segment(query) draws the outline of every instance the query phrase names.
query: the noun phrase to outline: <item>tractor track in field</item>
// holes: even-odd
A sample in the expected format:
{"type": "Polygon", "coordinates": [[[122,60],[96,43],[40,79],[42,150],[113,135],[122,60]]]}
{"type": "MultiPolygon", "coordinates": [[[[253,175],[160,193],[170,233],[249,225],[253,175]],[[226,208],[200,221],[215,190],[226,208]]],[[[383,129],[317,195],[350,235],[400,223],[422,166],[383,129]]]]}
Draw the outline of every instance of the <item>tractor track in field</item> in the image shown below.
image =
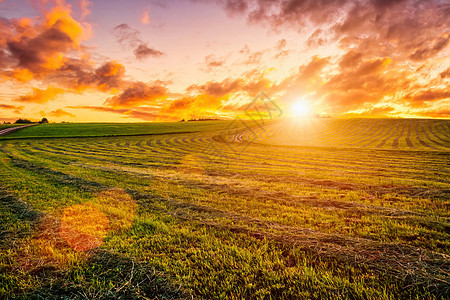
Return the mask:
{"type": "Polygon", "coordinates": [[[389,132],[388,130],[385,135],[380,138],[383,138],[383,140],[375,147],[379,148],[383,147],[389,139],[393,137],[398,131],[399,129],[400,123],[401,122],[397,123],[396,129],[389,135],[388,136],[389,132]]]}
{"type": "Polygon", "coordinates": [[[404,134],[405,126],[405,122],[402,122],[402,128],[400,133],[394,140],[392,146],[392,148],[396,149],[398,148],[399,140],[403,135],[404,134]]]}
{"type": "MultiPolygon", "coordinates": [[[[331,163],[325,160],[319,161],[312,157],[307,162],[306,157],[290,157],[273,155],[271,163],[258,164],[261,169],[286,167],[289,164],[294,164],[303,169],[307,170],[324,171],[328,169],[341,169],[340,174],[344,170],[349,174],[354,174],[371,172],[376,176],[380,166],[379,162],[373,163],[368,163],[367,160],[356,161],[352,161],[351,167],[346,165],[346,160],[334,158],[331,163]],[[359,164],[358,171],[355,171],[355,166],[359,164]],[[337,164],[335,162],[342,162],[337,164]],[[373,165],[373,168],[369,167],[373,165]]],[[[109,144],[99,145],[92,149],[95,144],[89,144],[89,148],[85,149],[84,147],[64,145],[64,147],[53,145],[47,145],[46,150],[39,147],[33,147],[36,151],[47,152],[55,154],[78,157],[88,159],[96,159],[113,163],[120,159],[123,164],[146,167],[146,164],[133,162],[134,163],[127,163],[128,155],[133,152],[134,145],[127,141],[129,147],[124,150],[122,156],[119,151],[114,154],[107,154],[110,148],[109,144]],[[105,159],[105,157],[111,157],[111,159],[105,159]]],[[[158,154],[162,157],[168,156],[171,157],[173,153],[179,154],[173,158],[177,159],[195,153],[196,148],[201,150],[210,139],[199,138],[195,136],[188,138],[181,138],[189,146],[189,150],[176,147],[172,141],[173,137],[148,141],[140,140],[136,143],[136,147],[147,150],[149,152],[158,154]],[[205,141],[196,146],[192,146],[192,142],[205,141]],[[167,152],[168,148],[171,152],[167,152]]],[[[250,162],[253,160],[259,160],[265,157],[263,153],[251,155],[244,153],[234,159],[234,163],[242,162],[244,168],[255,167],[254,163],[246,167],[243,161],[250,162]]],[[[422,170],[427,170],[435,174],[441,170],[430,168],[433,164],[428,164],[423,166],[418,167],[417,171],[422,170]]],[[[408,174],[414,174],[414,171],[410,172],[403,170],[398,170],[403,173],[408,174]]],[[[389,163],[384,167],[391,168],[393,164],[389,163]]],[[[154,166],[153,163],[147,166],[154,166]]],[[[429,179],[425,177],[422,179],[429,179]]]]}
{"type": "MultiPolygon", "coordinates": [[[[422,215],[421,213],[363,204],[353,202],[319,198],[314,196],[300,196],[290,195],[280,192],[262,191],[258,189],[249,189],[235,188],[229,184],[237,185],[241,180],[237,178],[226,184],[200,182],[187,179],[177,180],[178,183],[190,188],[198,188],[231,195],[235,196],[256,198],[263,203],[270,201],[277,201],[286,206],[296,206],[299,204],[325,208],[344,209],[353,209],[354,213],[365,214],[374,214],[392,217],[422,215]]],[[[43,174],[48,174],[52,176],[54,180],[66,184],[74,185],[90,191],[96,191],[107,188],[107,186],[103,186],[94,181],[86,181],[78,177],[38,165],[22,159],[11,157],[14,164],[19,167],[43,174]]],[[[297,178],[296,183],[299,179],[303,184],[316,185],[323,187],[334,187],[345,190],[365,190],[367,193],[375,195],[391,194],[396,193],[410,195],[419,195],[425,191],[429,197],[433,197],[432,191],[414,188],[400,187],[396,190],[390,187],[384,191],[378,187],[373,187],[373,193],[371,192],[372,188],[363,186],[348,185],[341,182],[310,180],[306,178],[297,178]]],[[[102,167],[101,170],[118,173],[122,172],[130,175],[148,179],[164,181],[172,179],[159,176],[155,176],[147,174],[137,173],[102,167]]],[[[435,190],[437,196],[442,197],[443,190],[435,190]]],[[[275,179],[283,181],[289,180],[289,178],[277,178],[275,179]]],[[[82,165],[86,168],[95,168],[95,166],[82,165]]],[[[265,179],[258,178],[260,181],[265,179]]]]}
{"type": "MultiPolygon", "coordinates": [[[[450,149],[450,140],[445,132],[446,128],[446,121],[436,120],[422,120],[415,119],[395,120],[384,119],[375,121],[360,120],[353,122],[348,122],[337,125],[333,123],[322,123],[316,120],[316,125],[305,124],[296,126],[290,125],[286,122],[271,124],[263,128],[252,129],[237,133],[228,142],[241,143],[255,142],[268,143],[273,142],[274,144],[300,146],[309,146],[351,148],[378,149],[382,150],[397,149],[423,150],[446,151],[450,149]],[[405,146],[399,142],[404,140],[405,146]]],[[[221,141],[225,142],[227,140],[222,138],[221,141]]]]}
{"type": "MultiPolygon", "coordinates": [[[[253,163],[249,165],[248,159],[260,159],[265,157],[262,155],[254,155],[252,156],[246,155],[234,160],[233,165],[241,161],[248,165],[243,168],[253,168],[257,166],[262,169],[286,167],[290,164],[294,163],[305,170],[323,171],[333,169],[339,169],[340,173],[344,172],[348,174],[371,174],[376,175],[380,168],[380,164],[373,164],[373,168],[369,166],[362,161],[357,169],[355,169],[355,161],[352,165],[336,164],[336,160],[331,163],[326,161],[320,162],[316,160],[310,161],[305,160],[305,158],[300,161],[297,159],[283,159],[279,158],[270,163],[260,164],[256,165],[253,163]]],[[[117,159],[119,159],[121,164],[144,167],[156,166],[152,163],[152,164],[142,162],[138,163],[134,162],[127,162],[128,156],[117,154],[106,154],[105,151],[95,150],[80,150],[76,147],[70,151],[70,147],[61,148],[53,146],[46,146],[54,151],[37,147],[31,147],[37,151],[51,153],[71,157],[78,157],[86,159],[93,159],[113,163],[117,163],[117,159]],[[110,157],[112,159],[107,159],[106,157],[110,157]],[[101,157],[97,156],[101,154],[101,157]]],[[[190,152],[180,153],[178,150],[178,154],[183,154],[173,158],[175,162],[182,157],[186,155],[189,155],[196,152],[190,152]]],[[[416,172],[412,171],[398,170],[403,174],[416,174],[416,172]]],[[[160,148],[159,154],[164,155],[168,155],[160,148]]],[[[430,169],[430,172],[435,172],[439,170],[430,169]]],[[[345,160],[341,160],[342,163],[346,162],[345,160]]],[[[422,167],[417,170],[424,170],[422,167]]],[[[385,167],[390,168],[390,164],[385,167]]],[[[126,153],[130,153],[129,149],[126,153]]]]}

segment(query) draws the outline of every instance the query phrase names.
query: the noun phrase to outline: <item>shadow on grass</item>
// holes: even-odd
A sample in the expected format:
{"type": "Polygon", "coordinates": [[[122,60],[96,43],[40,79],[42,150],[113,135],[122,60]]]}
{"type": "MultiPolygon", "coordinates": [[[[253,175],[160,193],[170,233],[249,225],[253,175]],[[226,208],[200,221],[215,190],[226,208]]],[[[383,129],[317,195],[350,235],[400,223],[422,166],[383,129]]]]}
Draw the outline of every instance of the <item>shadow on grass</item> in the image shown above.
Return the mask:
{"type": "Polygon", "coordinates": [[[191,299],[187,292],[182,289],[181,286],[176,285],[162,274],[151,267],[123,255],[104,250],[96,250],[87,262],[65,271],[61,271],[51,268],[40,269],[39,273],[33,275],[41,284],[39,288],[27,292],[14,295],[13,299],[150,299],[191,299]]]}
{"type": "Polygon", "coordinates": [[[43,214],[35,210],[25,202],[18,199],[12,194],[0,186],[0,249],[4,248],[8,248],[11,243],[18,239],[30,234],[32,229],[36,223],[43,214]]]}

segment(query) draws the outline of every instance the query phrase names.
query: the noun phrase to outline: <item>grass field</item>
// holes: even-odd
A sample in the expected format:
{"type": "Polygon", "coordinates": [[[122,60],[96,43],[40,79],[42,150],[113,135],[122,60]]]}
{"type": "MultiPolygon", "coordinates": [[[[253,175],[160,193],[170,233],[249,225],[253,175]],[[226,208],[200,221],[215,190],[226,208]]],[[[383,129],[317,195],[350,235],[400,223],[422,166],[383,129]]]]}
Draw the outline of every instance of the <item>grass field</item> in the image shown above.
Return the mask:
{"type": "Polygon", "coordinates": [[[6,129],[11,127],[15,127],[23,125],[24,124],[0,124],[0,130],[6,129]]]}
{"type": "Polygon", "coordinates": [[[450,295],[450,120],[355,120],[318,119],[295,124],[290,121],[268,122],[264,127],[252,126],[248,123],[210,122],[143,124],[49,124],[28,128],[4,137],[0,142],[0,298],[47,299],[65,298],[90,299],[132,298],[187,299],[448,299],[450,295]]]}
{"type": "Polygon", "coordinates": [[[216,130],[220,129],[226,126],[226,121],[206,121],[204,122],[187,122],[183,123],[177,122],[153,123],[82,123],[78,124],[64,123],[42,124],[38,126],[32,127],[19,131],[12,135],[8,135],[0,138],[0,139],[23,138],[35,138],[50,137],[54,138],[75,137],[87,137],[110,136],[138,135],[171,133],[190,132],[194,132],[216,130]]]}

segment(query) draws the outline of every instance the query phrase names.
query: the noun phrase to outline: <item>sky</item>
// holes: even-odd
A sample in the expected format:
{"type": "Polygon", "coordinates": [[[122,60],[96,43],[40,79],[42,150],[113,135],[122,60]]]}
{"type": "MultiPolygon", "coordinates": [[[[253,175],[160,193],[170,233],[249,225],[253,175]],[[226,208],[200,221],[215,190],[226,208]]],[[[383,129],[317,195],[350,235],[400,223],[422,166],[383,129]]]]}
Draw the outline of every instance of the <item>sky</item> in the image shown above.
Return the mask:
{"type": "Polygon", "coordinates": [[[288,115],[297,107],[306,107],[310,114],[342,118],[357,117],[450,118],[450,0],[171,0],[0,0],[0,121],[12,122],[19,118],[38,120],[46,116],[51,122],[118,122],[173,121],[196,118],[212,118],[231,119],[241,115],[249,105],[262,91],[288,115]]]}

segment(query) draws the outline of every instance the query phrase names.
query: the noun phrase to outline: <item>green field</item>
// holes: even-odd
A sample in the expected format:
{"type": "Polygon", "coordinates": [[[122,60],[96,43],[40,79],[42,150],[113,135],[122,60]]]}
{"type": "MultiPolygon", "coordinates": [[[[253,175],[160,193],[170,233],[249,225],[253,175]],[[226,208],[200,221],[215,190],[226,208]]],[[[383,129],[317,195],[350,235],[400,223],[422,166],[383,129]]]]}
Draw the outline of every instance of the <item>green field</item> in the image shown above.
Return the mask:
{"type": "Polygon", "coordinates": [[[0,141],[0,298],[47,299],[193,299],[449,299],[450,292],[450,120],[317,119],[306,122],[265,122],[263,128],[251,122],[210,122],[127,124],[42,124],[3,137],[0,141]]]}
{"type": "Polygon", "coordinates": [[[20,126],[24,124],[0,124],[0,130],[6,129],[12,127],[20,126]]]}
{"type": "Polygon", "coordinates": [[[203,122],[187,122],[183,123],[179,122],[149,123],[81,123],[77,124],[63,123],[43,124],[22,130],[10,135],[0,136],[0,139],[25,138],[35,138],[50,137],[54,138],[75,137],[87,137],[110,136],[138,135],[159,134],[169,133],[192,132],[215,130],[223,128],[228,123],[225,121],[207,121],[203,122]]]}

